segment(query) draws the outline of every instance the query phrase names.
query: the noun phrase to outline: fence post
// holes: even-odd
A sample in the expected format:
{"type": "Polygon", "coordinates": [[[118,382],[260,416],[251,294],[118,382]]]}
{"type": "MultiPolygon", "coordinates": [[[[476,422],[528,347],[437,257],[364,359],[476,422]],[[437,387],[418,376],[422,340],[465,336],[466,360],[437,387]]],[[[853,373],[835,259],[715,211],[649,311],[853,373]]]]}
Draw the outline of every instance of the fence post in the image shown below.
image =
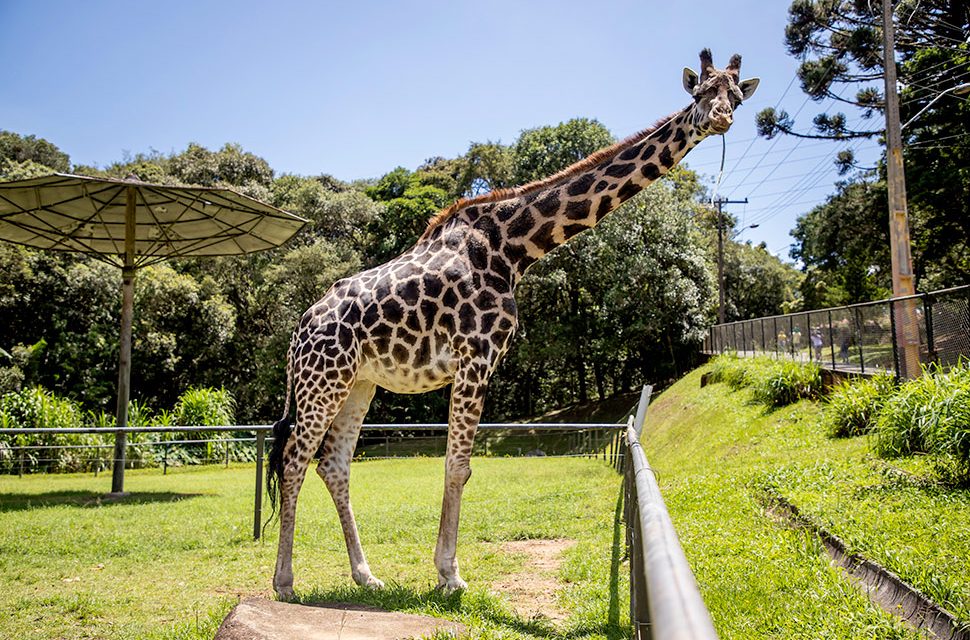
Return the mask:
{"type": "Polygon", "coordinates": [[[767,353],[767,344],[765,329],[765,320],[766,319],[762,318],[760,324],[761,324],[762,344],[762,352],[767,353]]]}
{"type": "Polygon", "coordinates": [[[791,359],[795,360],[794,359],[794,316],[789,316],[789,335],[788,339],[789,351],[791,355],[791,359]]]}
{"type": "Polygon", "coordinates": [[[168,459],[169,445],[166,443],[163,448],[163,475],[167,475],[168,459]]]}
{"type": "Polygon", "coordinates": [[[22,478],[24,471],[24,458],[25,454],[23,449],[21,449],[19,461],[19,470],[18,477],[22,478]]]}
{"type": "Polygon", "coordinates": [[[933,298],[930,294],[926,294],[920,297],[923,304],[927,339],[928,359],[932,363],[937,363],[937,355],[935,345],[933,318],[933,298]]]}
{"type": "Polygon", "coordinates": [[[836,366],[836,360],[834,346],[834,329],[831,310],[829,310],[827,315],[828,315],[829,334],[830,346],[831,357],[832,363],[832,369],[835,370],[836,366]]]}
{"type": "Polygon", "coordinates": [[[229,462],[229,447],[230,443],[228,437],[224,442],[224,468],[228,468],[229,462]]]}
{"type": "Polygon", "coordinates": [[[256,464],[255,487],[254,510],[254,523],[253,534],[254,540],[260,540],[260,530],[263,486],[262,482],[263,470],[263,463],[265,448],[265,432],[261,430],[256,432],[256,464]]]}
{"type": "Polygon", "coordinates": [[[855,310],[854,316],[856,320],[857,334],[859,338],[858,341],[858,348],[860,360],[860,370],[862,374],[865,374],[864,354],[863,350],[864,332],[864,328],[861,319],[861,312],[858,307],[855,310]]]}
{"type": "Polygon", "coordinates": [[[889,310],[891,330],[891,340],[893,359],[894,373],[897,381],[900,379],[900,362],[896,329],[896,320],[894,299],[889,299],[889,310]]]}

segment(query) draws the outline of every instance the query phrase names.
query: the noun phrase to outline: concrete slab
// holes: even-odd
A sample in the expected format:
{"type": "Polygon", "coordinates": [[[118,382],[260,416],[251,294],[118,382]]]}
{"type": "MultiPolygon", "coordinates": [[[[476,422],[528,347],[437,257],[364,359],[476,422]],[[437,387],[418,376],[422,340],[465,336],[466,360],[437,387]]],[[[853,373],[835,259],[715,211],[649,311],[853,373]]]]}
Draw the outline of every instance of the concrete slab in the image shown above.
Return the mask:
{"type": "Polygon", "coordinates": [[[431,617],[391,612],[359,605],[341,604],[302,605],[254,598],[242,601],[230,612],[215,635],[215,640],[402,640],[426,638],[439,631],[445,631],[457,636],[466,629],[461,624],[431,617]]]}

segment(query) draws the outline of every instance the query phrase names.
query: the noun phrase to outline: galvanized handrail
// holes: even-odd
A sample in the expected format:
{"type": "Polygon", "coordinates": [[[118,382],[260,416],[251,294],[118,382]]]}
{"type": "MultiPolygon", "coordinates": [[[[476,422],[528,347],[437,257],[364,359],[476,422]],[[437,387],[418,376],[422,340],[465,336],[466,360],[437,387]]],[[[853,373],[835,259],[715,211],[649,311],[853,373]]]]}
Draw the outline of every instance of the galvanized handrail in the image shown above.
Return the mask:
{"type": "Polygon", "coordinates": [[[628,422],[625,435],[629,462],[624,465],[627,541],[630,560],[630,614],[635,639],[666,640],[716,640],[717,636],[709,613],[704,603],[663,500],[652,469],[649,465],[639,440],[646,409],[653,387],[645,387],[637,414],[640,422],[631,417],[628,422]]]}
{"type": "MultiPolygon", "coordinates": [[[[112,435],[116,433],[179,433],[236,431],[265,432],[271,431],[273,425],[230,425],[226,426],[171,426],[115,428],[111,427],[34,428],[0,428],[0,435],[65,434],[97,434],[112,435]]],[[[510,430],[621,429],[625,426],[620,423],[481,423],[478,428],[484,430],[510,430]]],[[[446,430],[449,423],[370,423],[362,425],[362,430],[446,430]]]]}

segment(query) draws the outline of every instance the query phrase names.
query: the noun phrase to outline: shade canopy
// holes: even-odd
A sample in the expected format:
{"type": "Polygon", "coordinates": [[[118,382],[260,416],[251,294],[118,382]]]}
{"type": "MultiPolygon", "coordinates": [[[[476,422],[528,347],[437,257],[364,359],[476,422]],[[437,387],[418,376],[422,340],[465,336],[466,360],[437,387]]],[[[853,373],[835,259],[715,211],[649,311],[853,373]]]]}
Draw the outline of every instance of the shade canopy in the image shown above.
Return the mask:
{"type": "Polygon", "coordinates": [[[143,182],[132,176],[123,180],[60,174],[0,183],[0,239],[43,250],[81,252],[123,268],[117,416],[112,485],[112,493],[123,494],[126,451],[126,433],[130,386],[132,326],[134,296],[133,281],[139,268],[173,257],[238,255],[266,250],[283,244],[301,228],[306,220],[228,189],[161,185],[143,182]]]}
{"type": "Polygon", "coordinates": [[[129,211],[134,213],[134,266],[139,268],[171,257],[236,255],[261,251],[283,244],[301,228],[307,220],[225,188],[157,185],[133,179],[122,180],[61,174],[0,183],[0,239],[40,249],[89,253],[118,266],[124,266],[126,250],[126,227],[130,227],[129,211]]]}

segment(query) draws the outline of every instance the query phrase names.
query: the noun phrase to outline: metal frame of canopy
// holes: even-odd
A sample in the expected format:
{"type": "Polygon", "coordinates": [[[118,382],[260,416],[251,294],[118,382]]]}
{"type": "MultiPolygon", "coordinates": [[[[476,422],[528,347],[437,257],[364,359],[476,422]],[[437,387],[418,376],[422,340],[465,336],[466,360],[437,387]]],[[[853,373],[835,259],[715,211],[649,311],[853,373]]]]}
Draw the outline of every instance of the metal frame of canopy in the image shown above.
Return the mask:
{"type": "Polygon", "coordinates": [[[130,392],[132,325],[134,301],[134,279],[138,269],[175,257],[240,255],[265,250],[284,244],[306,223],[305,219],[230,190],[221,188],[161,185],[142,182],[132,175],[125,180],[54,174],[50,176],[0,183],[0,239],[39,249],[85,253],[122,269],[122,297],[116,431],[111,493],[123,493],[126,450],[126,433],[130,392]]]}

